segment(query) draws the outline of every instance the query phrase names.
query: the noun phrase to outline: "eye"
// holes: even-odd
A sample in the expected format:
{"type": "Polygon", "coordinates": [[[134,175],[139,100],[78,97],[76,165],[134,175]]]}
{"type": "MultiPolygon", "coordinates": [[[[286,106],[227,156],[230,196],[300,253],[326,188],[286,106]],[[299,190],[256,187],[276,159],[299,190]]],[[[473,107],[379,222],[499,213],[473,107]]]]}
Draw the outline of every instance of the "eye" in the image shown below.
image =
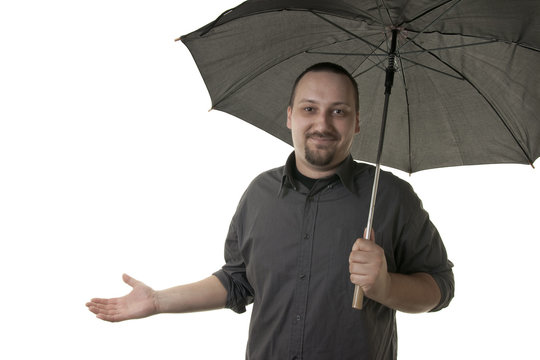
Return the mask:
{"type": "Polygon", "coordinates": [[[309,112],[313,112],[314,110],[314,108],[310,106],[306,106],[305,108],[304,106],[304,111],[309,112]]]}
{"type": "Polygon", "coordinates": [[[333,113],[337,115],[344,115],[345,113],[346,112],[342,109],[334,109],[333,113]]]}

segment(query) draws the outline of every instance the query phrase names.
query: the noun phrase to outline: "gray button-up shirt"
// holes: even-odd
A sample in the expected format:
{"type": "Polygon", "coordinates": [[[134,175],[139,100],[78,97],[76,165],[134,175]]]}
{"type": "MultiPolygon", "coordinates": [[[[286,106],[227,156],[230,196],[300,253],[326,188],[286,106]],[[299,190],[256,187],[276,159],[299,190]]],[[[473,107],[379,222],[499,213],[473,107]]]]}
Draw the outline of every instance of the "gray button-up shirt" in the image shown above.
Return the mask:
{"type": "MultiPolygon", "coordinates": [[[[350,157],[343,162],[334,176],[318,180],[311,190],[293,178],[294,152],[284,166],[261,174],[250,185],[243,196],[231,223],[225,246],[225,266],[215,274],[228,291],[227,306],[237,312],[244,312],[247,304],[254,303],[253,307],[246,355],[246,359],[303,359],[307,360],[330,359],[395,359],[397,350],[395,311],[364,297],[364,310],[356,310],[351,307],[354,287],[350,280],[348,259],[355,239],[362,237],[367,221],[374,170],[373,166],[356,162],[350,157]]],[[[452,267],[438,232],[409,184],[387,172],[381,172],[374,222],[375,240],[385,251],[389,272],[408,273],[425,272],[431,274],[440,287],[442,298],[440,303],[433,311],[445,308],[453,297],[454,285],[452,267]]]]}

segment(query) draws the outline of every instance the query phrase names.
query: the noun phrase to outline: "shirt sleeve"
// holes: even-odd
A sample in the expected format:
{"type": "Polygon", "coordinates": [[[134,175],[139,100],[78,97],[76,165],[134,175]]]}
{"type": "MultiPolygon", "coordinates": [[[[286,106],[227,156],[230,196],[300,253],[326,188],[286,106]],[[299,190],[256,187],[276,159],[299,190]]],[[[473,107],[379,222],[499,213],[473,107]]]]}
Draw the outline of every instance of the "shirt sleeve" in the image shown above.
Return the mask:
{"type": "Polygon", "coordinates": [[[405,206],[401,210],[404,212],[406,221],[402,224],[399,241],[396,247],[395,254],[398,272],[407,274],[419,272],[427,273],[431,275],[439,287],[441,294],[441,299],[439,303],[431,312],[438,311],[448,306],[454,296],[454,277],[452,269],[453,263],[448,259],[445,247],[438,231],[430,219],[428,213],[424,209],[420,200],[409,185],[409,190],[406,201],[402,202],[405,206]]]}
{"type": "Polygon", "coordinates": [[[226,264],[218,271],[213,274],[219,279],[227,291],[227,296],[226,307],[238,313],[242,313],[246,311],[246,305],[253,303],[254,291],[246,276],[246,266],[241,254],[239,243],[237,227],[237,212],[231,222],[228,234],[226,239],[224,255],[226,264]]]}

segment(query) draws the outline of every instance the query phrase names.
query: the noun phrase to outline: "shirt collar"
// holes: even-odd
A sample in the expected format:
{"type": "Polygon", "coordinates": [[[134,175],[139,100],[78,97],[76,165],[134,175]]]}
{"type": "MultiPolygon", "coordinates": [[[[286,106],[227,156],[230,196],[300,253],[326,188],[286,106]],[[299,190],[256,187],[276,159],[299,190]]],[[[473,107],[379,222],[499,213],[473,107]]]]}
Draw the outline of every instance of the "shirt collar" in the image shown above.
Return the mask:
{"type": "Polygon", "coordinates": [[[295,152],[293,151],[289,156],[287,159],[283,172],[281,185],[279,194],[280,193],[281,194],[284,186],[290,187],[294,189],[295,190],[297,190],[298,186],[298,185],[294,178],[293,173],[293,168],[295,165],[295,152]]]}
{"type": "MultiPolygon", "coordinates": [[[[354,168],[355,162],[350,153],[347,158],[340,164],[335,173],[345,187],[352,193],[356,193],[356,187],[354,183],[354,168]]],[[[293,151],[289,156],[283,169],[282,179],[279,194],[280,196],[283,192],[283,187],[289,187],[296,191],[299,186],[293,175],[293,166],[296,166],[295,152],[293,151]]]]}
{"type": "Polygon", "coordinates": [[[347,158],[341,163],[336,172],[336,174],[339,178],[345,187],[351,192],[357,194],[357,188],[354,181],[355,167],[356,163],[350,153],[347,158]]]}

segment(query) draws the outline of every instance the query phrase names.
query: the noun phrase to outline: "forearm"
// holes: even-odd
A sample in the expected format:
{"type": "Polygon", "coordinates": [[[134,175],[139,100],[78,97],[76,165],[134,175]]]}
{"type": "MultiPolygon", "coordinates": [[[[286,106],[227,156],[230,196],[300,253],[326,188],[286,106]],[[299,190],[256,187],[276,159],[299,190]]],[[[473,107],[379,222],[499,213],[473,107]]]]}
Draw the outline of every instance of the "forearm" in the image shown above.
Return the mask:
{"type": "Polygon", "coordinates": [[[399,311],[410,313],[418,313],[427,312],[433,309],[439,304],[441,297],[440,289],[432,276],[426,273],[417,273],[408,275],[395,273],[389,273],[389,283],[387,288],[386,295],[377,301],[389,307],[399,311]]]}
{"type": "Polygon", "coordinates": [[[157,313],[183,313],[219,309],[226,306],[227,292],[219,280],[215,276],[211,276],[203,280],[194,283],[178,286],[164,290],[157,291],[155,295],[155,305],[157,313]]]}

